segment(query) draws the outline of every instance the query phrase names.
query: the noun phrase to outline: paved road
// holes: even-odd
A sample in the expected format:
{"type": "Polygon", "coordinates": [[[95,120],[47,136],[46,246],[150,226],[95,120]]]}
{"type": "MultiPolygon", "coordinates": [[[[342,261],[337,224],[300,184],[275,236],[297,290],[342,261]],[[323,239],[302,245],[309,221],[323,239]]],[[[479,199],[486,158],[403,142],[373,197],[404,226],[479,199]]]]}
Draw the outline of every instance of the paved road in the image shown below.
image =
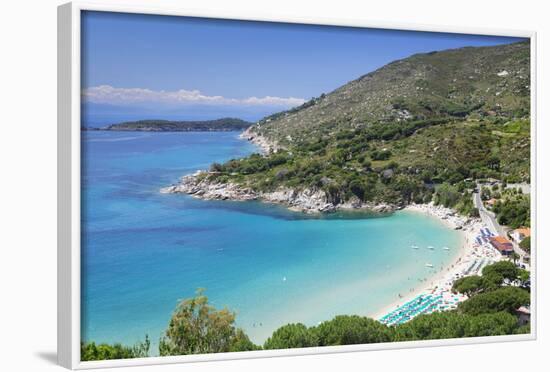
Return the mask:
{"type": "MultiPolygon", "coordinates": [[[[475,206],[478,210],[481,218],[484,224],[488,227],[490,231],[498,235],[506,237],[506,233],[505,228],[498,223],[496,219],[495,214],[485,208],[482,201],[480,196],[480,192],[476,192],[478,193],[473,193],[473,201],[475,206]]],[[[516,253],[520,256],[520,260],[523,261],[524,257],[527,253],[522,249],[519,246],[516,242],[512,242],[515,253],[516,253]]]]}
{"type": "Polygon", "coordinates": [[[478,193],[473,193],[473,201],[475,206],[479,211],[480,216],[485,225],[489,228],[490,231],[497,235],[506,236],[504,228],[497,222],[494,214],[486,209],[483,204],[480,196],[480,192],[476,192],[478,193]]]}

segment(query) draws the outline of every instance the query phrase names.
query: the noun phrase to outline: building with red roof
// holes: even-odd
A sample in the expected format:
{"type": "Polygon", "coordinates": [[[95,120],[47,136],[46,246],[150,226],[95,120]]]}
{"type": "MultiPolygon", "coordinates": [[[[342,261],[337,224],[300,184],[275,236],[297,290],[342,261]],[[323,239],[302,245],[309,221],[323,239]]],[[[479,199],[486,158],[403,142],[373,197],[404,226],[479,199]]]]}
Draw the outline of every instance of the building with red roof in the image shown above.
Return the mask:
{"type": "Polygon", "coordinates": [[[511,254],[514,251],[512,242],[506,238],[501,236],[496,236],[494,237],[490,237],[489,240],[492,246],[498,250],[502,255],[506,255],[507,256],[511,254]]]}

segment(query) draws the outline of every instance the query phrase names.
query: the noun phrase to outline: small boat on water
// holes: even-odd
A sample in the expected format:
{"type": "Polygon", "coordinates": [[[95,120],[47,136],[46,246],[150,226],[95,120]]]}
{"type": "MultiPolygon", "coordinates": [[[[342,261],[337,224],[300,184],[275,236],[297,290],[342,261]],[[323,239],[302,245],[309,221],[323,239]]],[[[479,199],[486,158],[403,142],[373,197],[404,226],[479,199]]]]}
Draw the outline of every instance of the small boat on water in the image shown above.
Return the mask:
{"type": "Polygon", "coordinates": [[[446,246],[442,248],[445,250],[450,250],[450,248],[446,246]]]}
{"type": "Polygon", "coordinates": [[[414,249],[419,249],[419,246],[415,245],[411,245],[411,248],[414,249]]]}
{"type": "Polygon", "coordinates": [[[431,250],[434,250],[434,248],[435,247],[431,246],[426,247],[431,250]]]}
{"type": "Polygon", "coordinates": [[[433,268],[433,264],[429,263],[426,263],[425,266],[429,268],[433,268]]]}

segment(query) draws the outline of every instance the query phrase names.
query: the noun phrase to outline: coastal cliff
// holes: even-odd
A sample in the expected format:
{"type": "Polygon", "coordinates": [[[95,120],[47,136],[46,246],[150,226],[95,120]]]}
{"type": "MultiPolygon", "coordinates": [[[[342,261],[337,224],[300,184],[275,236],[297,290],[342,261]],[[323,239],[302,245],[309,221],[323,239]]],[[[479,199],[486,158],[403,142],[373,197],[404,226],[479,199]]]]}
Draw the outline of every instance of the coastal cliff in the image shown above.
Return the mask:
{"type": "Polygon", "coordinates": [[[271,141],[266,137],[263,136],[258,133],[251,130],[251,127],[248,127],[244,132],[240,134],[240,138],[251,142],[258,146],[264,154],[267,154],[281,150],[283,147],[278,145],[275,141],[271,141]]]}
{"type": "Polygon", "coordinates": [[[192,175],[188,175],[181,178],[180,182],[174,185],[161,189],[161,193],[179,193],[188,194],[200,199],[211,200],[223,200],[244,201],[257,200],[265,202],[284,205],[291,210],[307,213],[328,213],[338,211],[345,211],[360,210],[371,211],[377,213],[389,213],[394,211],[400,207],[389,204],[381,204],[363,203],[358,198],[354,198],[344,203],[332,203],[326,193],[322,190],[308,189],[298,190],[285,187],[281,187],[274,191],[268,192],[256,191],[250,188],[241,186],[234,183],[223,183],[210,181],[207,176],[209,172],[203,171],[199,171],[192,175]]]}

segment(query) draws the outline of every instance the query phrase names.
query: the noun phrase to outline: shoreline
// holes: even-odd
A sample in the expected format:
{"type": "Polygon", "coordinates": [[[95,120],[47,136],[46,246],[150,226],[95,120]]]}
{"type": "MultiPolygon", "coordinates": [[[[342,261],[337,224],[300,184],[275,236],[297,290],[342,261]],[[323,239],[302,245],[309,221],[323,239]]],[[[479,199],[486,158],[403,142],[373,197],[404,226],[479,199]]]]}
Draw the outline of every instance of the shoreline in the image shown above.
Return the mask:
{"type": "Polygon", "coordinates": [[[282,147],[278,145],[274,142],[270,141],[265,137],[251,131],[254,126],[255,125],[251,125],[239,135],[239,138],[250,142],[257,146],[261,150],[262,154],[268,154],[271,152],[276,152],[280,149],[282,149],[282,147]]]}
{"type": "Polygon", "coordinates": [[[450,261],[438,271],[434,272],[430,271],[423,281],[406,293],[398,293],[399,298],[373,312],[363,314],[382,323],[381,318],[421,295],[442,296],[442,308],[435,308],[437,312],[456,308],[459,303],[467,299],[465,295],[453,294],[451,290],[455,281],[463,276],[479,274],[485,266],[501,260],[502,256],[497,250],[486,244],[480,245],[475,242],[482,228],[486,227],[480,218],[469,218],[458,214],[455,210],[435,205],[431,202],[427,204],[411,204],[402,208],[392,205],[376,205],[348,202],[344,204],[334,205],[327,203],[326,196],[320,189],[316,191],[307,189],[299,192],[292,189],[280,189],[267,193],[257,192],[232,183],[225,184],[213,183],[198,177],[206,171],[199,171],[192,175],[184,176],[178,184],[162,189],[162,193],[185,193],[197,198],[209,200],[221,200],[248,201],[255,200],[267,203],[284,205],[290,210],[309,214],[318,213],[365,211],[370,211],[380,213],[392,213],[399,209],[410,212],[426,215],[437,220],[448,228],[460,231],[460,242],[450,261]]]}
{"type": "MultiPolygon", "coordinates": [[[[349,200],[344,203],[332,204],[324,190],[307,188],[299,190],[287,187],[281,186],[274,190],[265,192],[252,190],[251,188],[230,182],[223,183],[206,179],[209,174],[216,174],[206,170],[200,170],[192,174],[185,175],[176,183],[160,189],[161,194],[187,194],[199,199],[210,200],[250,201],[255,200],[267,203],[283,205],[291,211],[309,214],[329,213],[338,211],[345,212],[361,211],[385,214],[398,210],[401,206],[385,203],[365,203],[356,198],[349,200]]],[[[240,139],[249,141],[258,147],[264,155],[284,148],[251,131],[252,126],[239,135],[240,139]]]]}
{"type": "Polygon", "coordinates": [[[382,203],[378,204],[364,203],[357,199],[348,201],[344,203],[334,204],[329,201],[324,191],[306,188],[300,191],[286,187],[280,187],[273,191],[266,192],[258,191],[233,183],[224,183],[208,181],[205,176],[211,173],[207,171],[198,171],[193,174],[181,177],[179,182],[167,187],[161,188],[160,192],[166,194],[187,194],[193,197],[205,200],[258,201],[266,203],[283,205],[291,211],[309,214],[331,213],[339,211],[343,212],[364,211],[378,213],[392,213],[400,208],[395,205],[382,203]]]}
{"type": "MultiPolygon", "coordinates": [[[[451,293],[453,284],[458,278],[479,273],[485,265],[496,262],[502,259],[500,253],[490,246],[480,246],[475,242],[481,228],[486,227],[480,218],[468,218],[460,215],[454,210],[440,206],[435,206],[432,201],[428,204],[411,204],[403,208],[395,205],[362,203],[358,200],[349,201],[345,203],[334,205],[328,201],[325,193],[321,190],[315,190],[305,189],[300,191],[282,187],[270,192],[260,192],[232,183],[217,183],[206,180],[202,175],[208,175],[208,171],[198,171],[191,175],[183,176],[177,184],[161,189],[161,193],[184,193],[200,199],[215,200],[249,201],[254,200],[272,204],[282,205],[292,211],[313,214],[337,212],[369,211],[377,213],[392,213],[400,209],[415,213],[420,213],[435,218],[449,228],[455,230],[460,230],[461,235],[459,247],[449,263],[436,272],[430,272],[423,282],[405,294],[399,294],[399,298],[376,311],[365,315],[379,321],[385,315],[399,308],[408,302],[421,295],[441,295],[447,308],[455,308],[458,303],[468,298],[464,295],[451,293]],[[473,266],[475,272],[471,272],[473,266]]],[[[261,136],[252,132],[250,127],[240,134],[239,138],[252,142],[265,154],[278,151],[280,147],[261,136]]]]}
{"type": "MultiPolygon", "coordinates": [[[[461,230],[461,241],[460,246],[450,263],[441,270],[433,275],[426,278],[426,281],[405,295],[399,298],[375,312],[368,314],[367,316],[377,320],[402,306],[406,303],[421,295],[426,295],[441,294],[445,300],[458,299],[457,303],[467,299],[465,295],[451,293],[451,289],[453,284],[458,278],[462,277],[469,267],[478,260],[481,262],[496,262],[502,259],[501,255],[495,250],[477,245],[475,241],[476,236],[484,225],[480,218],[474,219],[460,216],[454,210],[440,206],[436,206],[432,203],[426,204],[412,204],[404,208],[403,210],[426,215],[437,219],[448,227],[454,229],[458,226],[462,226],[461,230]]],[[[473,276],[476,272],[468,274],[473,276]]],[[[478,271],[481,271],[481,265],[478,271]]]]}

